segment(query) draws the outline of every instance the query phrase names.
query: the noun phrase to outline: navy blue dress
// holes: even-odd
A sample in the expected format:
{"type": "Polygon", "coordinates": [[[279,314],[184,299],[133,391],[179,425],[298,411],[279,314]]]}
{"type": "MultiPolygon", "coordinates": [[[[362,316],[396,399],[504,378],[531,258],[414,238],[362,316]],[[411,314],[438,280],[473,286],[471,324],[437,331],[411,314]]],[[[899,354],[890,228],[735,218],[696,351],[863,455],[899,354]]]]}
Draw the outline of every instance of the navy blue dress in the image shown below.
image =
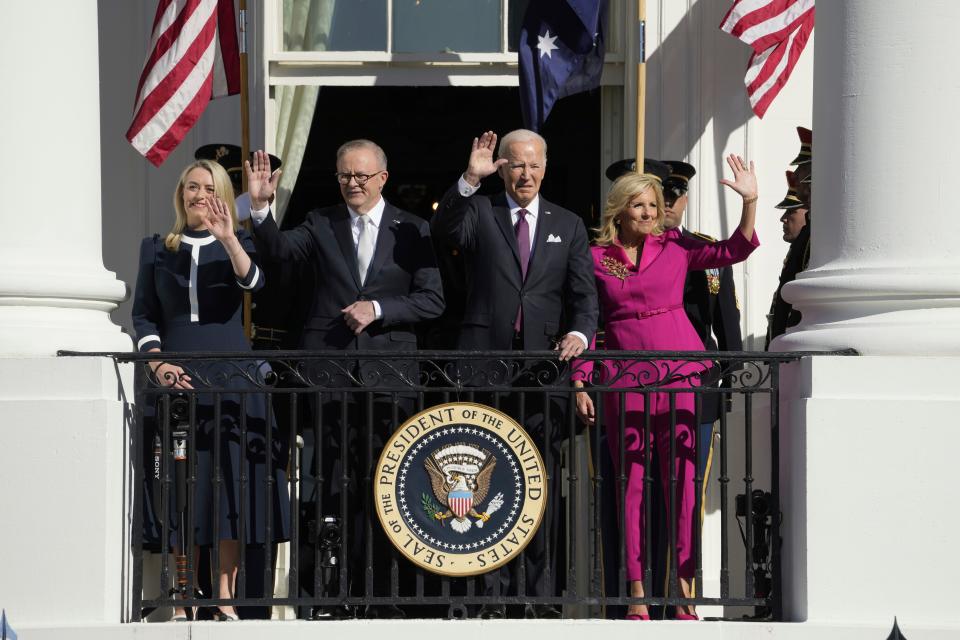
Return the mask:
{"type": "MultiPolygon", "coordinates": [[[[251,259],[251,267],[245,278],[238,278],[223,245],[207,231],[184,230],[178,251],[169,251],[158,234],[141,241],[140,262],[132,314],[139,352],[159,348],[164,352],[217,351],[249,351],[242,325],[243,290],[256,291],[264,286],[264,274],[256,264],[253,240],[245,230],[238,231],[239,241],[251,259]]],[[[226,393],[220,394],[220,462],[222,479],[219,504],[219,539],[240,539],[241,511],[244,517],[244,537],[247,543],[265,543],[267,492],[271,493],[272,542],[289,539],[289,503],[287,485],[285,444],[271,415],[272,488],[267,485],[266,435],[268,407],[264,393],[245,394],[246,438],[241,447],[241,395],[226,393]],[[241,510],[241,479],[245,466],[247,499],[241,510]]],[[[195,545],[211,545],[214,537],[214,497],[215,399],[213,392],[196,394],[196,482],[194,488],[195,545]]],[[[270,371],[265,362],[264,361],[182,362],[194,388],[262,389],[263,377],[270,371]]],[[[160,543],[162,527],[154,507],[156,487],[147,472],[144,531],[146,545],[160,543]]],[[[143,410],[145,447],[152,452],[157,394],[146,394],[143,410]]],[[[178,526],[171,497],[169,506],[171,542],[178,526]]]]}

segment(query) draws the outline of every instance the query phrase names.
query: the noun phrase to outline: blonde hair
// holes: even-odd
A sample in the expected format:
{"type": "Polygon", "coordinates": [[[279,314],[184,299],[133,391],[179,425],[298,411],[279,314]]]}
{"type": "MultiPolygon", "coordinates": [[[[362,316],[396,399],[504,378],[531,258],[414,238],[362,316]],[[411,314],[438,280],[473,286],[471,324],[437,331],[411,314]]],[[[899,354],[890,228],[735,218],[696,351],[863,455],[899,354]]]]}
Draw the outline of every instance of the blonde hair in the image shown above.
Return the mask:
{"type": "Polygon", "coordinates": [[[164,240],[164,244],[167,249],[174,252],[178,250],[183,232],[187,225],[187,217],[183,202],[183,196],[187,175],[195,169],[200,168],[209,172],[213,178],[214,190],[214,195],[224,201],[230,211],[234,230],[238,231],[240,227],[237,215],[232,182],[225,169],[218,163],[211,160],[201,159],[191,163],[182,171],[173,197],[175,213],[175,219],[173,227],[164,240]]]}
{"type": "Polygon", "coordinates": [[[653,235],[661,235],[664,230],[664,202],[660,179],[652,174],[629,172],[616,180],[611,187],[607,197],[604,210],[602,214],[599,226],[593,229],[597,236],[595,241],[597,245],[606,246],[613,244],[618,235],[617,222],[618,217],[629,205],[634,198],[650,189],[654,191],[657,209],[657,216],[653,235]]]}

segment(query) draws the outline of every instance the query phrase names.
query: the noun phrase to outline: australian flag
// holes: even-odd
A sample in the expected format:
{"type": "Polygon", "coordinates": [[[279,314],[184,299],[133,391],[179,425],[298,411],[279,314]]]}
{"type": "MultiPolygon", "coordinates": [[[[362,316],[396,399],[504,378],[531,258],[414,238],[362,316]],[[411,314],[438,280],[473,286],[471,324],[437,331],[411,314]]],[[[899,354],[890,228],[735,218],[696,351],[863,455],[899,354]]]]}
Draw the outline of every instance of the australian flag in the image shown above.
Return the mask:
{"type": "Polygon", "coordinates": [[[604,30],[606,19],[607,0],[531,0],[521,29],[519,48],[519,78],[522,115],[526,127],[535,131],[540,131],[555,102],[562,97],[596,88],[599,84],[604,58],[604,30]]]}

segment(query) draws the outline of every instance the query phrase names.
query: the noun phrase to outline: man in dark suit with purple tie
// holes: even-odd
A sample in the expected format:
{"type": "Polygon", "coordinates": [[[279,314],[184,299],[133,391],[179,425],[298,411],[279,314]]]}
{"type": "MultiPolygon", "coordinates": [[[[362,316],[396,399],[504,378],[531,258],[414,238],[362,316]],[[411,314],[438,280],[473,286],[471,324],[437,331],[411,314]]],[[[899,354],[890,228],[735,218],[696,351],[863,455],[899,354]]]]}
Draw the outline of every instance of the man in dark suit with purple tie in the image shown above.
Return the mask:
{"type": "MultiPolygon", "coordinates": [[[[466,171],[442,199],[431,225],[434,234],[461,248],[467,267],[467,301],[457,347],[466,350],[557,350],[559,360],[570,360],[586,349],[597,326],[598,304],[587,232],[579,216],[544,199],[539,193],[547,162],[546,141],[533,131],[517,130],[504,135],[496,159],[497,135],[489,131],[474,139],[466,171]],[[482,179],[497,173],[505,191],[490,197],[476,194],[482,179]]],[[[524,425],[544,454],[549,483],[547,512],[544,523],[525,551],[527,596],[562,596],[564,550],[560,512],[560,442],[568,435],[564,419],[566,396],[559,393],[546,413],[541,393],[527,395],[525,409],[512,406],[503,407],[524,425]]],[[[559,610],[549,605],[527,607],[526,617],[559,617],[559,610]]],[[[512,564],[500,570],[500,589],[509,589],[512,564]]],[[[504,617],[503,607],[485,607],[480,612],[481,617],[504,617]]],[[[496,575],[486,574],[487,594],[496,593],[496,575]]],[[[513,405],[518,394],[512,394],[504,404],[513,405]]],[[[526,382],[536,384],[534,375],[526,382]]]]}
{"type": "Polygon", "coordinates": [[[539,190],[546,168],[546,142],[533,131],[519,130],[507,133],[500,146],[497,160],[493,158],[498,136],[488,131],[473,142],[468,166],[457,184],[444,195],[432,223],[432,230],[462,248],[467,262],[467,304],[458,345],[462,349],[510,349],[543,350],[558,347],[562,360],[570,359],[586,348],[597,324],[597,300],[586,230],[579,216],[540,197],[539,190]],[[496,172],[503,182],[505,191],[490,197],[475,195],[482,180],[496,172]]]}

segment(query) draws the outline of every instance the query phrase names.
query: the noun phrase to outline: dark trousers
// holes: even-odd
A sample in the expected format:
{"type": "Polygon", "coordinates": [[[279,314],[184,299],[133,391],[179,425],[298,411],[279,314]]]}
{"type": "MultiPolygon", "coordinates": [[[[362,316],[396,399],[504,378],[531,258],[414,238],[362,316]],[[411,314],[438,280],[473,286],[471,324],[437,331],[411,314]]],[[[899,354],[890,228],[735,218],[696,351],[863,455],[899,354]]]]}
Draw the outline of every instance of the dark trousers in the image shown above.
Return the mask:
{"type": "MultiPolygon", "coordinates": [[[[516,387],[543,388],[543,391],[516,392],[500,395],[499,402],[490,394],[478,392],[476,401],[494,406],[514,418],[528,433],[539,449],[547,475],[547,502],[543,519],[537,532],[522,554],[523,563],[521,569],[520,558],[483,577],[485,595],[524,595],[538,597],[561,596],[566,585],[566,522],[562,507],[561,466],[561,444],[569,437],[568,411],[569,393],[548,390],[550,384],[560,384],[560,380],[553,380],[550,370],[533,365],[525,367],[514,383],[516,387]]],[[[523,350],[522,341],[514,340],[514,349],[523,350]]]]}

